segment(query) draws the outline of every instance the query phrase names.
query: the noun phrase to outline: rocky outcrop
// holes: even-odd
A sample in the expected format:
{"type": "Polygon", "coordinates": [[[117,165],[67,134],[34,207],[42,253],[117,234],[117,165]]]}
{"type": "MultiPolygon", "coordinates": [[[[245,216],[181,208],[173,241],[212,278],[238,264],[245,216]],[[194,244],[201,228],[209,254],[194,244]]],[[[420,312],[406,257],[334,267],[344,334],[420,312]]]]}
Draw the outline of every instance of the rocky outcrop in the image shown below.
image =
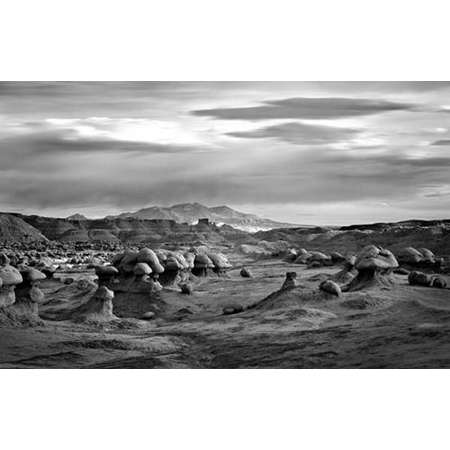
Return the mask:
{"type": "Polygon", "coordinates": [[[194,264],[194,268],[192,269],[192,273],[197,276],[207,276],[208,274],[208,270],[214,268],[214,264],[211,260],[206,254],[202,253],[195,255],[194,264]]]}
{"type": "Polygon", "coordinates": [[[343,294],[342,293],[340,286],[335,282],[331,280],[325,280],[319,285],[319,289],[324,292],[331,295],[339,297],[343,294]]]}
{"type": "Polygon", "coordinates": [[[44,242],[48,240],[38,229],[29,224],[21,218],[11,214],[0,213],[0,243],[18,243],[16,242],[26,243],[40,241],[44,242]]]}
{"type": "Polygon", "coordinates": [[[105,286],[100,286],[90,300],[89,300],[74,311],[71,316],[72,320],[77,322],[100,323],[115,321],[119,319],[113,314],[113,304],[114,292],[105,286]]]}
{"type": "Polygon", "coordinates": [[[374,245],[370,245],[363,248],[361,252],[357,256],[355,262],[355,268],[358,272],[354,279],[342,289],[345,291],[355,291],[370,288],[376,286],[390,287],[394,283],[392,273],[394,268],[398,267],[398,263],[394,255],[389,250],[378,247],[374,245]]]}
{"type": "Polygon", "coordinates": [[[427,274],[422,272],[416,271],[412,271],[408,276],[408,281],[410,285],[414,286],[433,287],[443,289],[447,288],[447,283],[445,279],[441,276],[434,274],[427,274]]]}
{"type": "Polygon", "coordinates": [[[38,312],[38,305],[44,301],[44,295],[39,286],[40,281],[46,278],[44,274],[38,270],[31,267],[20,266],[20,271],[9,264],[9,258],[2,254],[0,256],[0,262],[3,263],[0,267],[0,324],[5,324],[13,326],[20,326],[24,325],[31,326],[42,324],[38,312]]]}
{"type": "Polygon", "coordinates": [[[296,279],[297,277],[297,273],[295,272],[286,272],[286,277],[281,288],[281,290],[287,290],[295,288],[297,285],[296,279]]]}
{"type": "Polygon", "coordinates": [[[7,307],[14,304],[16,300],[16,296],[15,291],[16,286],[22,283],[23,281],[22,275],[20,273],[17,269],[9,264],[9,259],[3,254],[0,259],[3,261],[3,265],[0,266],[0,307],[7,307]]]}

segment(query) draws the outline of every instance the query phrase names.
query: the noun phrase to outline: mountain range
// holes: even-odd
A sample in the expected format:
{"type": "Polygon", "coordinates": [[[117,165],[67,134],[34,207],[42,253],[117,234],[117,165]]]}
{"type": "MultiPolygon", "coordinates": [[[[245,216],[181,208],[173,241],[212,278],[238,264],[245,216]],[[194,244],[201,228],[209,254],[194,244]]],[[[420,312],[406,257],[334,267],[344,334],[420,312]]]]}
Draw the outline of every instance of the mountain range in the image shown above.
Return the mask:
{"type": "Polygon", "coordinates": [[[152,220],[159,219],[173,220],[178,223],[185,223],[192,224],[197,223],[199,219],[207,219],[219,226],[224,224],[232,226],[234,228],[249,232],[254,232],[273,229],[274,228],[293,228],[301,226],[296,224],[278,222],[270,219],[262,218],[256,215],[241,212],[224,205],[222,206],[209,207],[195,202],[179,204],[167,207],[155,206],[147,207],[134,212],[127,212],[114,216],[108,216],[104,219],[121,219],[125,218],[148,219],[152,220]]]}

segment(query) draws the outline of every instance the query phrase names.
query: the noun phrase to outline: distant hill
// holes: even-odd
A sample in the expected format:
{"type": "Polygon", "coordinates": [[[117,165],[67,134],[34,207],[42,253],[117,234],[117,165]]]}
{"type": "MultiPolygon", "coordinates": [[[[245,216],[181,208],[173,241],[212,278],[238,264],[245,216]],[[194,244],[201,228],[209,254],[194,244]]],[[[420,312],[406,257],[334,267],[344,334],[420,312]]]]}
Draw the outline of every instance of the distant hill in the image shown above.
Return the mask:
{"type": "Polygon", "coordinates": [[[237,211],[227,206],[208,207],[198,203],[184,203],[167,207],[153,206],[141,209],[135,212],[128,212],[115,216],[107,216],[106,219],[126,218],[149,219],[153,220],[158,219],[173,220],[178,223],[186,223],[191,224],[195,223],[200,219],[206,218],[218,225],[226,224],[238,229],[249,232],[254,232],[262,230],[269,230],[275,228],[290,228],[301,226],[297,224],[284,223],[237,211]]]}
{"type": "Polygon", "coordinates": [[[366,245],[373,244],[390,249],[395,252],[410,246],[417,248],[425,247],[440,255],[450,255],[450,220],[417,220],[413,219],[399,222],[361,224],[337,227],[317,227],[312,229],[294,228],[276,229],[254,233],[253,237],[261,241],[272,241],[282,240],[289,243],[293,248],[304,248],[308,250],[318,250],[326,252],[332,251],[349,252],[357,252],[366,245]]]}
{"type": "Polygon", "coordinates": [[[39,230],[26,222],[21,218],[11,214],[4,213],[0,213],[0,243],[6,243],[21,242],[23,243],[37,241],[46,241],[47,239],[39,230]]]}
{"type": "Polygon", "coordinates": [[[71,215],[66,218],[68,220],[88,220],[88,218],[81,214],[77,213],[71,215]]]}

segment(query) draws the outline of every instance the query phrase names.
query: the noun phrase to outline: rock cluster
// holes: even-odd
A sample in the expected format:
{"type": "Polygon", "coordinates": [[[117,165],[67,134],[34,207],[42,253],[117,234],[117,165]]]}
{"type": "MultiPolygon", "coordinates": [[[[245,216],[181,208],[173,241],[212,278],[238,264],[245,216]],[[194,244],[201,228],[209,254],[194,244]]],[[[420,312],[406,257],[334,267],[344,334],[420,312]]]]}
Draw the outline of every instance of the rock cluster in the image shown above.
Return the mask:
{"type": "Polygon", "coordinates": [[[436,257],[432,251],[426,248],[417,249],[413,247],[406,247],[397,252],[396,256],[400,264],[412,268],[418,268],[439,270],[442,264],[442,259],[436,257]]]}
{"type": "Polygon", "coordinates": [[[447,283],[445,279],[438,275],[433,274],[429,275],[422,272],[416,271],[412,271],[408,276],[408,281],[410,285],[414,285],[419,286],[440,288],[443,289],[447,287],[447,283]]]}
{"type": "Polygon", "coordinates": [[[319,251],[309,251],[303,248],[301,248],[296,252],[297,256],[295,260],[294,259],[294,264],[306,264],[310,268],[315,268],[325,266],[331,266],[339,260],[338,254],[335,251],[334,261],[332,256],[319,251]]]}
{"type": "Polygon", "coordinates": [[[10,264],[11,260],[6,254],[0,252],[0,304],[1,322],[6,317],[15,323],[34,325],[40,322],[38,311],[38,304],[43,302],[44,298],[44,294],[39,287],[39,283],[46,278],[45,274],[35,268],[26,266],[22,264],[16,268],[10,264]]]}

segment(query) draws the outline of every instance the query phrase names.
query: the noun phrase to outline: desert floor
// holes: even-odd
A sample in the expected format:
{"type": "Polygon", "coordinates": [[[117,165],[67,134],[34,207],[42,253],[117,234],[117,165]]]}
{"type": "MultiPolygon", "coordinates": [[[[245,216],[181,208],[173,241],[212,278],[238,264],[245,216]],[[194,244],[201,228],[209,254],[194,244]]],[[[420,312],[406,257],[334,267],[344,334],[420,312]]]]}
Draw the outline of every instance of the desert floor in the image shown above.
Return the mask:
{"type": "Polygon", "coordinates": [[[0,368],[435,368],[450,367],[450,290],[408,286],[407,276],[395,275],[395,283],[391,288],[377,287],[330,298],[319,295],[318,286],[320,279],[339,271],[339,267],[311,269],[273,259],[258,262],[242,261],[252,272],[253,278],[241,278],[239,265],[223,277],[207,277],[198,280],[193,295],[182,295],[177,288],[165,288],[159,295],[169,307],[168,313],[151,321],[132,319],[134,309],[141,308],[144,312],[147,299],[130,297],[128,304],[117,307],[123,320],[113,325],[92,326],[67,320],[50,320],[86,301],[92,293],[92,287],[80,291],[74,286],[51,280],[43,281],[42,288],[46,295],[46,303],[39,310],[44,324],[34,327],[0,327],[0,368]],[[299,287],[257,304],[282,286],[287,271],[297,271],[299,287]],[[222,308],[231,303],[258,306],[233,315],[222,315],[222,308]]]}

